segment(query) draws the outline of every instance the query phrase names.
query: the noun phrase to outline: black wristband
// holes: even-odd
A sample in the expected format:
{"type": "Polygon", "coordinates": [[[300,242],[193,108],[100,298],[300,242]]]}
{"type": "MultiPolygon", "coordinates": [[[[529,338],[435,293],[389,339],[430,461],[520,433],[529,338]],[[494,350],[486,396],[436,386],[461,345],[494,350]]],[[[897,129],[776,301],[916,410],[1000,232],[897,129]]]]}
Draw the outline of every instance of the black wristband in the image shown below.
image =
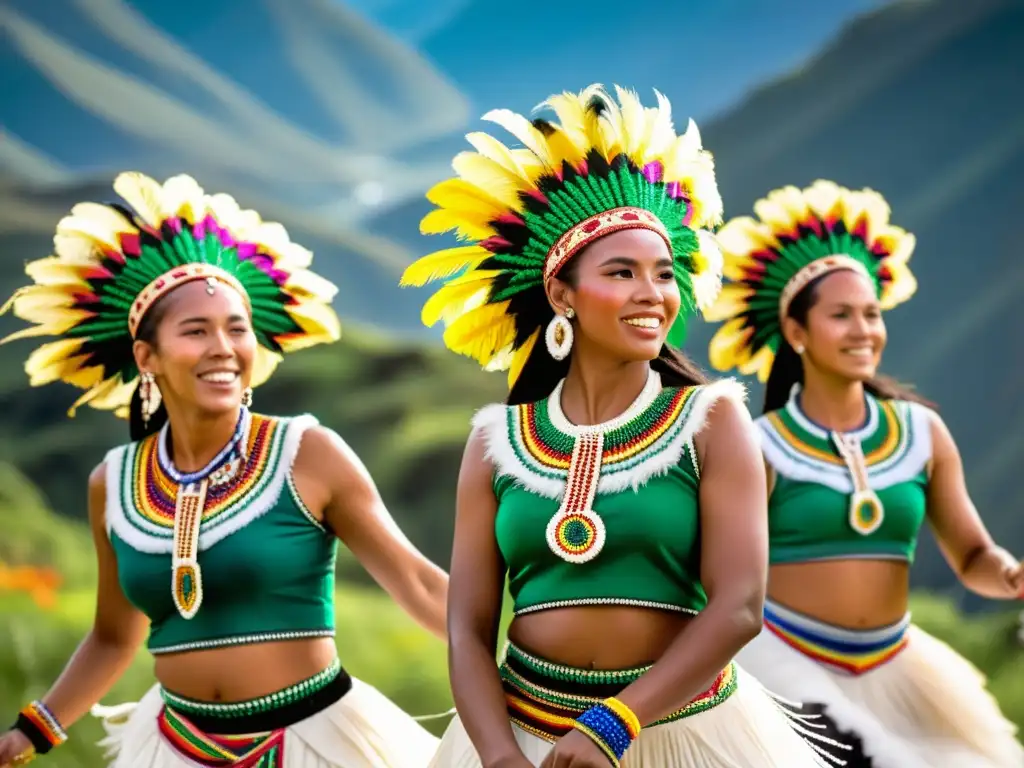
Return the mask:
{"type": "Polygon", "coordinates": [[[33,746],[37,754],[46,754],[52,749],[54,745],[48,737],[23,713],[19,713],[18,717],[13,727],[25,735],[29,740],[33,746]]]}

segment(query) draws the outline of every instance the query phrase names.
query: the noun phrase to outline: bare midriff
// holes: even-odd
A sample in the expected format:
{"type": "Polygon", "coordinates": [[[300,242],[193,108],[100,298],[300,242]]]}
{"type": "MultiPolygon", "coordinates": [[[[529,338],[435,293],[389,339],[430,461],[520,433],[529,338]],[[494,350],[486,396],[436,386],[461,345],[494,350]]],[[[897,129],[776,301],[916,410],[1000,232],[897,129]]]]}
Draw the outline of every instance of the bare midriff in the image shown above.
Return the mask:
{"type": "Polygon", "coordinates": [[[523,650],[552,662],[579,669],[618,670],[640,667],[651,664],[658,660],[694,616],[689,614],[627,606],[575,606],[570,608],[549,609],[516,617],[509,628],[509,640],[523,650]]]}
{"type": "Polygon", "coordinates": [[[872,629],[894,624],[904,617],[908,608],[909,580],[909,565],[905,561],[891,560],[845,559],[771,565],[769,570],[768,595],[772,601],[792,610],[831,625],[851,629],[872,629]]]}
{"type": "Polygon", "coordinates": [[[258,643],[156,656],[155,675],[165,689],[183,697],[209,702],[236,702],[256,698],[279,691],[315,675],[329,666],[337,654],[333,638],[316,638],[258,643]]]}

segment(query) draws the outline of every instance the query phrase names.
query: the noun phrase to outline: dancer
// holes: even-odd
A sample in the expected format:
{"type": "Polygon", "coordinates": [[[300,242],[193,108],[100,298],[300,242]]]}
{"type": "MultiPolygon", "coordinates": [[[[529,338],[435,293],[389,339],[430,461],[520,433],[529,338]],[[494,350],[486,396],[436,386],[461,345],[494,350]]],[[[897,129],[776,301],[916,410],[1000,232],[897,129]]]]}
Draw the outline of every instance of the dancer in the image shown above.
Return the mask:
{"type": "Polygon", "coordinates": [[[89,515],[98,555],[99,583],[95,624],[47,695],[22,709],[14,729],[0,738],[0,766],[22,765],[66,740],[66,728],[88,712],[126,669],[147,634],[158,683],[136,704],[93,710],[104,719],[115,768],[189,768],[197,765],[260,768],[420,768],[429,762],[438,740],[372,687],[347,675],[335,648],[334,571],[339,537],[377,580],[424,627],[444,638],[447,576],[414,548],[395,526],[364,467],[343,440],[308,415],[280,419],[251,412],[252,388],[267,380],[284,353],[338,339],[340,328],[330,303],[337,289],[308,270],[312,254],[291,241],[281,225],[264,221],[226,195],[208,195],[187,175],[160,183],[136,172],[118,175],[113,187],[131,207],[80,203],[57,225],[56,255],[27,265],[34,282],[12,299],[15,314],[36,325],[9,337],[60,336],[33,352],[25,367],[34,386],[61,380],[86,390],[71,410],[84,404],[130,416],[132,443],[112,449],[89,479],[89,515]]]}
{"type": "Polygon", "coordinates": [[[908,608],[909,576],[921,524],[928,519],[953,570],[968,589],[991,599],[1019,599],[1024,582],[1021,563],[993,543],[967,493],[958,449],[941,419],[918,395],[877,374],[887,335],[882,312],[910,298],[917,285],[907,265],[915,244],[914,236],[891,224],[888,204],[875,190],[850,191],[827,180],[801,190],[791,186],[773,191],[754,206],[758,218],[739,217],[719,231],[728,282],[707,317],[725,321],[710,344],[710,361],[715,368],[756,375],[767,384],[763,416],[757,420],[769,476],[770,571],[764,632],[739,654],[739,661],[773,691],[822,710],[834,729],[855,735],[857,753],[848,764],[876,768],[1022,768],[1024,752],[976,669],[949,647],[911,624],[908,608]]]}
{"type": "Polygon", "coordinates": [[[450,607],[450,673],[458,715],[443,737],[433,768],[489,768],[625,765],[631,768],[800,768],[827,764],[798,732],[799,724],[732,660],[738,649],[760,631],[767,554],[765,477],[741,385],[731,379],[710,383],[672,346],[682,340],[688,313],[712,301],[721,285],[721,258],[707,229],[719,220],[721,207],[712,165],[694,125],[677,137],[666,98],[646,110],[634,93],[617,88],[618,102],[597,86],[549,98],[558,123],[499,110],[484,116],[512,133],[526,148],[508,148],[483,132],[467,136],[478,152],[458,154],[453,164],[459,175],[427,193],[438,207],[422,221],[425,233],[453,230],[475,244],[428,255],[407,269],[402,283],[415,286],[462,271],[427,301],[422,317],[428,326],[443,318],[447,346],[493,370],[508,370],[508,403],[488,406],[476,415],[459,479],[450,607]],[[506,575],[515,613],[503,659],[495,669],[496,636],[506,575]]]}

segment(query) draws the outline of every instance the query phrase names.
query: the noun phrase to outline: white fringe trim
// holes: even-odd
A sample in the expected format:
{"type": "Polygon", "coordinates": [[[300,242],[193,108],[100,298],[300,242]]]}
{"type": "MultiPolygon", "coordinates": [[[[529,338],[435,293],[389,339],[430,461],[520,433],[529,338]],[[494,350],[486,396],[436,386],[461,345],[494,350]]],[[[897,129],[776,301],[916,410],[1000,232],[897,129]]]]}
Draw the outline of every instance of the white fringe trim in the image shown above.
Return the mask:
{"type": "MultiPolygon", "coordinates": [[[[245,527],[272,509],[279,499],[289,477],[306,430],[319,425],[318,419],[308,413],[295,417],[279,419],[285,432],[276,456],[277,470],[247,502],[247,507],[219,524],[215,519],[208,527],[204,525],[200,531],[198,550],[202,552],[245,527]]],[[[136,551],[152,554],[171,554],[174,546],[173,529],[164,529],[145,522],[134,512],[135,518],[145,531],[130,521],[122,503],[123,498],[131,498],[133,489],[122,487],[134,479],[121,471],[126,452],[134,449],[135,443],[114,448],[107,455],[106,526],[109,535],[112,531],[136,551]]]]}
{"type": "MultiPolygon", "coordinates": [[[[631,488],[635,493],[650,479],[667,473],[680,462],[687,447],[692,447],[694,437],[705,428],[708,415],[715,404],[722,399],[732,400],[746,413],[746,387],[736,379],[726,378],[707,385],[700,385],[681,415],[685,421],[666,442],[660,442],[651,457],[626,470],[603,469],[597,491],[599,495],[615,494],[631,488]]],[[[521,461],[513,444],[512,428],[517,420],[516,407],[502,404],[490,404],[477,411],[472,420],[472,427],[483,434],[486,448],[486,457],[493,464],[496,475],[512,477],[520,486],[542,497],[560,500],[565,490],[567,472],[550,470],[554,477],[539,474],[521,461]]],[[[693,455],[694,466],[699,475],[697,456],[693,455]]]]}
{"type": "MultiPolygon", "coordinates": [[[[890,460],[868,467],[869,485],[872,490],[878,491],[911,480],[926,468],[932,457],[932,411],[919,403],[896,402],[896,412],[904,432],[904,441],[890,460]]],[[[854,490],[852,480],[845,465],[835,465],[813,459],[791,447],[764,415],[755,420],[759,433],[763,455],[776,473],[790,480],[820,484],[840,493],[851,494],[854,490]]]]}

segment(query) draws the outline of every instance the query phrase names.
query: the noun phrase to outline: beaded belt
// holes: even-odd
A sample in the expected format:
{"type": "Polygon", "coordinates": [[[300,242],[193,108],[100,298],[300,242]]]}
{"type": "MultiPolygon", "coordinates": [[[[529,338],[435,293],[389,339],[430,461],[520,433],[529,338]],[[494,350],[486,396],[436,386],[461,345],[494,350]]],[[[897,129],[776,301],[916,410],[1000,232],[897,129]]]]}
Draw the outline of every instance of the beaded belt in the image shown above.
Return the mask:
{"type": "Polygon", "coordinates": [[[867,630],[853,630],[832,626],[791,610],[771,601],[766,601],[764,607],[764,625],[769,631],[791,647],[810,658],[839,672],[852,675],[858,675],[871,671],[891,660],[906,647],[908,639],[907,633],[910,623],[909,614],[895,624],[883,628],[867,630]]]}
{"type": "Polygon", "coordinates": [[[166,705],[181,715],[187,716],[192,723],[204,730],[222,734],[233,734],[272,730],[286,727],[317,712],[338,700],[350,690],[352,683],[348,673],[343,669],[339,660],[335,659],[326,669],[283,690],[254,699],[227,703],[199,701],[180,696],[164,689],[160,690],[166,705]]]}
{"type": "MultiPolygon", "coordinates": [[[[623,670],[583,670],[553,663],[534,656],[509,643],[499,671],[502,680],[510,719],[517,727],[552,743],[572,729],[573,721],[592,706],[618,693],[648,670],[649,666],[623,670]]],[[[731,663],[719,675],[710,688],[685,706],[648,727],[676,721],[708,710],[724,702],[737,688],[736,666],[731,663]]]]}

